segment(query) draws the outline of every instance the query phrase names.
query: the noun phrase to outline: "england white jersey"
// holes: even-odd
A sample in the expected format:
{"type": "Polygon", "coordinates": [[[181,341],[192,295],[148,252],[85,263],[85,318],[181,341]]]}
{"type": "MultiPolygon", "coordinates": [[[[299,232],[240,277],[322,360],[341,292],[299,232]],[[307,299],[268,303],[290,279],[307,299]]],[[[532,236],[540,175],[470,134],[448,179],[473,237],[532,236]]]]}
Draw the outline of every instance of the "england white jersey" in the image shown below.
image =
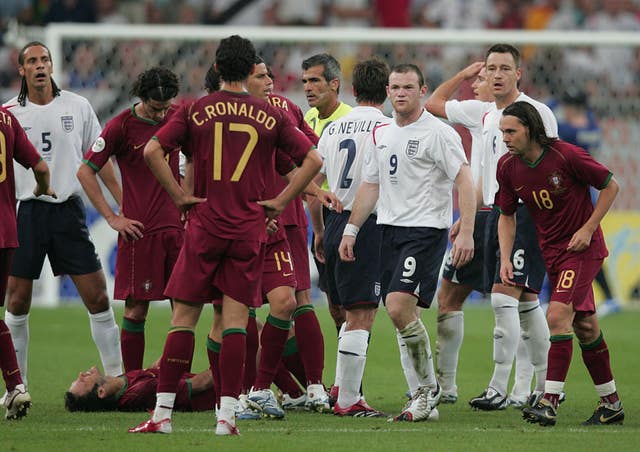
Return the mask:
{"type": "Polygon", "coordinates": [[[453,128],[424,110],[418,121],[400,128],[394,121],[387,125],[381,125],[373,131],[373,145],[367,148],[363,168],[363,181],[371,183],[379,184],[378,215],[378,224],[408,227],[431,227],[441,229],[449,228],[452,223],[453,208],[452,197],[453,183],[462,165],[467,163],[460,136],[453,128]]]}
{"type": "MultiPolygon", "coordinates": [[[[48,105],[39,105],[27,101],[24,107],[19,104],[16,96],[5,104],[18,119],[29,139],[49,167],[51,175],[51,186],[57,195],[57,199],[42,195],[38,200],[56,203],[65,202],[70,196],[83,192],[76,175],[84,153],[100,135],[101,128],[95,113],[87,99],[71,92],[62,91],[48,105]]],[[[21,201],[35,199],[33,193],[34,185],[33,176],[17,164],[15,168],[16,190],[16,198],[21,201]]]]}
{"type": "Polygon", "coordinates": [[[482,133],[484,117],[491,111],[497,108],[494,102],[485,102],[473,99],[460,101],[456,100],[450,100],[445,103],[445,112],[448,120],[455,124],[460,124],[469,130],[472,140],[471,149],[470,166],[474,183],[477,184],[480,179],[483,156],[483,150],[482,133]]]}
{"type": "MultiPolygon", "coordinates": [[[[501,156],[509,151],[503,141],[503,136],[500,130],[499,125],[503,110],[495,109],[487,114],[484,119],[483,130],[483,150],[482,175],[482,181],[483,203],[488,206],[493,205],[495,196],[498,190],[498,183],[496,178],[497,164],[501,156]]],[[[536,108],[540,114],[548,137],[558,137],[558,126],[557,121],[551,109],[544,104],[531,98],[523,93],[520,93],[519,97],[513,102],[522,101],[529,103],[536,108]]]]}
{"type": "Polygon", "coordinates": [[[372,143],[372,130],[380,124],[388,124],[391,120],[375,107],[363,106],[357,106],[348,113],[325,128],[318,145],[318,150],[324,162],[320,171],[327,176],[328,187],[340,200],[346,210],[351,210],[356,193],[361,183],[362,167],[365,151],[372,143]]]}

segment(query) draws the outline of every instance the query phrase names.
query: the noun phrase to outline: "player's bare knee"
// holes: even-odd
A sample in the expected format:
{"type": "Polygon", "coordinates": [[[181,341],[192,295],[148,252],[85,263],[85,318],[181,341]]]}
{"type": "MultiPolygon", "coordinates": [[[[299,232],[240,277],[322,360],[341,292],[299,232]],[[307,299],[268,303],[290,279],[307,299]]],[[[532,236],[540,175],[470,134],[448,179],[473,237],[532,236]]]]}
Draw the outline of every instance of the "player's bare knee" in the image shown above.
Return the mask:
{"type": "Polygon", "coordinates": [[[125,301],[124,317],[134,320],[139,321],[145,321],[148,311],[149,301],[134,300],[130,298],[125,301]]]}
{"type": "Polygon", "coordinates": [[[576,336],[581,343],[590,343],[596,340],[600,334],[600,329],[595,315],[585,316],[578,315],[574,318],[573,327],[576,336]]]}
{"type": "Polygon", "coordinates": [[[372,308],[359,308],[348,310],[346,312],[346,319],[347,323],[346,327],[346,331],[358,330],[362,330],[371,331],[372,325],[376,314],[377,308],[370,307],[372,308]]]}
{"type": "Polygon", "coordinates": [[[20,278],[9,277],[7,288],[7,303],[6,310],[14,315],[25,315],[29,313],[32,299],[32,282],[20,279],[20,278]]]}

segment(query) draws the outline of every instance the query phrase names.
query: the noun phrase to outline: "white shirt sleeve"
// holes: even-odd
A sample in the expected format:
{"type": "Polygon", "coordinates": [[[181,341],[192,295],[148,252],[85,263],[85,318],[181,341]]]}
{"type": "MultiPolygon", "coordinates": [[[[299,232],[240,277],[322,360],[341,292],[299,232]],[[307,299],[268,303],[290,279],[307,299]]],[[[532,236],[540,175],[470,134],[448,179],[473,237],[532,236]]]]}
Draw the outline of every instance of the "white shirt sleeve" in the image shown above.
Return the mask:
{"type": "Polygon", "coordinates": [[[378,184],[380,183],[378,159],[377,156],[377,148],[373,139],[374,134],[371,133],[365,145],[365,151],[364,160],[362,168],[362,180],[367,183],[378,184]]]}
{"type": "Polygon", "coordinates": [[[460,136],[451,128],[447,127],[442,129],[437,135],[436,140],[432,149],[434,158],[438,167],[441,168],[450,180],[454,181],[460,170],[461,166],[468,163],[467,159],[465,155],[460,136]]]}
{"type": "Polygon", "coordinates": [[[462,125],[469,129],[480,126],[484,115],[489,110],[492,105],[490,102],[484,102],[472,99],[462,101],[454,100],[450,100],[445,103],[445,112],[448,120],[453,123],[462,125]]]}

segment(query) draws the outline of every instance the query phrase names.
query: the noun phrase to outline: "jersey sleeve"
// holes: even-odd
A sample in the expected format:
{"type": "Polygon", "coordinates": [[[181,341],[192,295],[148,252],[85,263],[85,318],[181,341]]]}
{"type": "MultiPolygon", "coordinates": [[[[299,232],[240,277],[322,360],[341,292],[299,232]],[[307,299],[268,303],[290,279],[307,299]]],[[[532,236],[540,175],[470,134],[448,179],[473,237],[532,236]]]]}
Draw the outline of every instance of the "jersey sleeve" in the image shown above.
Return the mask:
{"type": "Polygon", "coordinates": [[[277,148],[275,158],[275,167],[276,171],[279,175],[284,176],[290,172],[296,167],[290,156],[280,149],[277,148]]]}
{"type": "Polygon", "coordinates": [[[41,159],[41,157],[33,145],[28,138],[22,127],[14,115],[5,110],[4,113],[10,115],[12,119],[11,123],[14,134],[14,149],[13,158],[22,166],[27,169],[31,168],[37,164],[41,159]]]}
{"type": "Polygon", "coordinates": [[[122,149],[122,136],[120,122],[115,118],[107,124],[100,135],[86,152],[84,156],[83,162],[97,172],[107,163],[111,155],[117,154],[122,149]]]}
{"type": "Polygon", "coordinates": [[[294,163],[299,166],[301,165],[307,153],[313,148],[313,144],[309,140],[301,131],[298,127],[296,127],[285,115],[280,114],[280,123],[277,147],[290,156],[294,163]]]}
{"type": "Polygon", "coordinates": [[[461,138],[453,128],[446,126],[438,131],[438,133],[434,144],[432,148],[433,156],[438,167],[443,170],[449,179],[453,181],[457,176],[461,166],[468,163],[462,144],[461,138]]]}
{"type": "Polygon", "coordinates": [[[319,137],[311,127],[303,118],[301,110],[296,106],[300,112],[300,120],[298,124],[298,127],[302,132],[309,140],[313,145],[318,145],[319,141],[319,137]]]}
{"type": "Polygon", "coordinates": [[[361,172],[362,180],[367,183],[378,184],[380,183],[378,157],[377,152],[377,138],[380,133],[379,127],[376,127],[364,144],[364,158],[361,172]]]}
{"type": "Polygon", "coordinates": [[[191,146],[187,145],[187,140],[189,127],[188,118],[188,108],[183,104],[172,116],[167,123],[156,132],[155,136],[161,146],[165,151],[174,149],[181,147],[185,155],[190,155],[192,150],[191,146]]]}
{"type": "Polygon", "coordinates": [[[518,202],[518,198],[515,191],[513,190],[507,162],[509,158],[514,158],[510,155],[506,154],[499,160],[496,176],[499,187],[495,197],[495,204],[503,215],[513,215],[516,210],[518,202]]]}
{"type": "Polygon", "coordinates": [[[101,127],[95,112],[92,107],[87,100],[84,107],[84,118],[85,118],[83,130],[82,150],[88,149],[97,139],[101,132],[101,127]]]}
{"type": "Polygon", "coordinates": [[[460,124],[469,129],[479,127],[482,125],[482,118],[490,108],[492,103],[473,100],[474,99],[461,101],[455,100],[450,100],[445,103],[445,112],[448,120],[453,123],[460,124]]]}
{"type": "Polygon", "coordinates": [[[597,161],[585,150],[577,146],[573,146],[573,152],[568,152],[570,165],[577,180],[592,186],[599,190],[605,188],[613,175],[609,169],[597,161]]]}

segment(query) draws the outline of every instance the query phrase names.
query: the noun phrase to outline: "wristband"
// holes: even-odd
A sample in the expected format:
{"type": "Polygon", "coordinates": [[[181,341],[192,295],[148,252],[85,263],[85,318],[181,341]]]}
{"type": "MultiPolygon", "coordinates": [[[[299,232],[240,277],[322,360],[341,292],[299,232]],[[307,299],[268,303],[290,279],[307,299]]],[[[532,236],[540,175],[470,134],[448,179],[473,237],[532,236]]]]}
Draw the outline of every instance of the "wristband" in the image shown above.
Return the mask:
{"type": "Polygon", "coordinates": [[[357,237],[358,231],[359,233],[360,228],[353,224],[349,223],[344,228],[343,236],[350,236],[357,237]]]}

